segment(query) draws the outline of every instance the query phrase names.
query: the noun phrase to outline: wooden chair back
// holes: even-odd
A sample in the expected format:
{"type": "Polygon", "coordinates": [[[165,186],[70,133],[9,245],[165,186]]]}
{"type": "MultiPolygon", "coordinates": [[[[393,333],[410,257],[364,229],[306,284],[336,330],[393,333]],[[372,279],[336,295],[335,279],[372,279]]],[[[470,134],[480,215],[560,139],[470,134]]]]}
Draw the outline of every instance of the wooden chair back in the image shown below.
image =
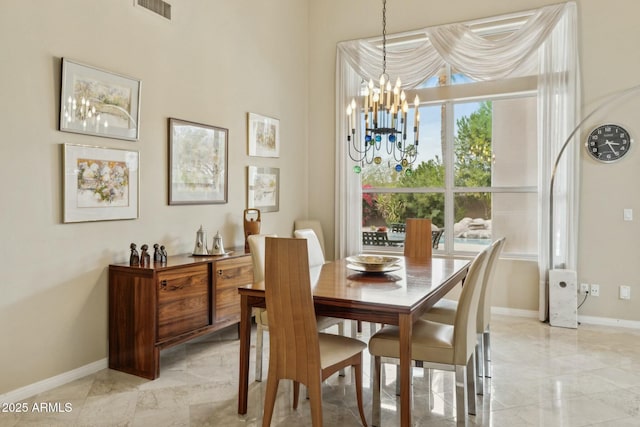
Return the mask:
{"type": "Polygon", "coordinates": [[[406,226],[404,248],[404,256],[418,258],[431,258],[432,254],[432,233],[431,220],[427,218],[410,218],[406,220],[406,226]]]}
{"type": "Polygon", "coordinates": [[[310,283],[307,243],[305,239],[266,237],[265,283],[265,294],[270,336],[269,376],[273,375],[277,378],[291,379],[308,385],[310,375],[321,376],[319,341],[316,320],[310,283]]]}

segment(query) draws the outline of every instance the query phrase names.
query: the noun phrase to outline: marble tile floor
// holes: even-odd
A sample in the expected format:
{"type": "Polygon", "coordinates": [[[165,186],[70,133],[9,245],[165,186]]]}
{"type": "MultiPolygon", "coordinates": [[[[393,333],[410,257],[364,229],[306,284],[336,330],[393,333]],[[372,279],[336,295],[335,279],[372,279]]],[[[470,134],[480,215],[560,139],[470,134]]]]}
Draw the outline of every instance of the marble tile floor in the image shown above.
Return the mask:
{"type": "MultiPolygon", "coordinates": [[[[488,392],[478,399],[478,415],[468,417],[469,426],[592,426],[609,427],[640,426],[640,331],[621,328],[581,325],[577,330],[551,327],[534,319],[496,315],[492,317],[493,378],[487,382],[488,392]]],[[[107,369],[25,400],[30,410],[23,414],[0,413],[0,426],[260,426],[265,383],[254,382],[252,357],[248,415],[237,415],[238,342],[233,327],[219,333],[166,350],[161,355],[161,376],[152,381],[107,369]],[[34,403],[58,403],[61,411],[40,413],[30,411],[34,403]]],[[[455,426],[454,382],[452,372],[430,371],[414,368],[413,422],[415,426],[455,426]]],[[[333,376],[323,386],[324,426],[360,426],[353,383],[349,372],[346,377],[333,376]]],[[[311,426],[309,404],[303,399],[297,411],[291,409],[291,387],[289,382],[281,382],[272,426],[311,426]]],[[[399,426],[398,404],[395,394],[395,366],[385,365],[382,399],[382,426],[399,426]]],[[[370,364],[365,362],[364,395],[366,416],[371,418],[370,364]]],[[[361,339],[367,341],[369,328],[365,325],[361,339]]],[[[365,352],[365,361],[371,360],[365,352]]]]}

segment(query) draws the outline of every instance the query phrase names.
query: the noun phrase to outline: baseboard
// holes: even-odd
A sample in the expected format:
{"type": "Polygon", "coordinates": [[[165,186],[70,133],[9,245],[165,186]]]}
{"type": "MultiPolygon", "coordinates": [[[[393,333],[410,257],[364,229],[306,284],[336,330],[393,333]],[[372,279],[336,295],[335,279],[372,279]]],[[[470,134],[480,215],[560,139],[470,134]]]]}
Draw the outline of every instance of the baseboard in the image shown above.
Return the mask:
{"type": "Polygon", "coordinates": [[[495,306],[491,308],[492,314],[496,314],[501,315],[517,317],[536,318],[538,317],[538,311],[530,310],[514,309],[503,307],[495,307],[495,306]]]}
{"type": "Polygon", "coordinates": [[[640,321],[625,320],[621,319],[579,315],[578,320],[579,323],[594,325],[609,326],[621,327],[633,329],[640,329],[640,321]]]}
{"type": "Polygon", "coordinates": [[[78,368],[44,380],[23,387],[9,392],[0,396],[0,402],[11,403],[18,402],[30,397],[44,392],[92,374],[108,367],[108,359],[105,358],[78,368]]]}
{"type": "MultiPolygon", "coordinates": [[[[636,321],[619,319],[602,317],[578,315],[578,322],[583,324],[618,327],[621,327],[633,329],[640,329],[640,321],[636,321]]],[[[517,317],[538,318],[538,311],[528,310],[513,309],[502,307],[492,307],[491,313],[494,314],[517,317]]]]}

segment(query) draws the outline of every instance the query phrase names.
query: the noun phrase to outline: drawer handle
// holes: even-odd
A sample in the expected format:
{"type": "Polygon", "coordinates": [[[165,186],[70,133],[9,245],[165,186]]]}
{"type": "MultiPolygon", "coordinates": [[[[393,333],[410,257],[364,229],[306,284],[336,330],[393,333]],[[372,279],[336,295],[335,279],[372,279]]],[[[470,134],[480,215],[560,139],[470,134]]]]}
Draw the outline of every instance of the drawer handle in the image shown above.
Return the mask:
{"type": "Polygon", "coordinates": [[[162,289],[166,288],[167,284],[167,280],[162,280],[160,283],[161,288],[164,288],[162,289]]]}
{"type": "Polygon", "coordinates": [[[223,274],[223,270],[221,269],[220,268],[217,272],[219,276],[222,276],[223,274]]]}

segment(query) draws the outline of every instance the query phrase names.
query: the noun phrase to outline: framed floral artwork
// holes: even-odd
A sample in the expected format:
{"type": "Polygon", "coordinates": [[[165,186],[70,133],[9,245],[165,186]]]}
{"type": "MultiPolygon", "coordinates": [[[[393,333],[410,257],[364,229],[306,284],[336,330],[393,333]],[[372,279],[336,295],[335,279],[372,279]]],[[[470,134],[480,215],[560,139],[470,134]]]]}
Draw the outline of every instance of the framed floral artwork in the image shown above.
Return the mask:
{"type": "Polygon", "coordinates": [[[279,210],[279,168],[275,168],[248,166],[247,195],[247,207],[258,209],[262,212],[274,212],[279,210]]]}
{"type": "Polygon", "coordinates": [[[133,219],[139,218],[139,152],[128,150],[69,144],[63,144],[63,191],[64,195],[63,206],[63,223],[94,221],[133,219]]]}
{"type": "Polygon", "coordinates": [[[171,118],[169,118],[169,205],[204,204],[218,204],[227,203],[227,187],[228,129],[171,118]]]}
{"type": "Polygon", "coordinates": [[[62,58],[62,74],[59,130],[63,131],[129,140],[139,140],[139,128],[141,81],[137,79],[103,70],[64,58],[62,58]]]}
{"type": "Polygon", "coordinates": [[[279,125],[280,120],[252,113],[248,113],[248,150],[250,156],[269,157],[279,157],[280,140],[279,125]]]}

